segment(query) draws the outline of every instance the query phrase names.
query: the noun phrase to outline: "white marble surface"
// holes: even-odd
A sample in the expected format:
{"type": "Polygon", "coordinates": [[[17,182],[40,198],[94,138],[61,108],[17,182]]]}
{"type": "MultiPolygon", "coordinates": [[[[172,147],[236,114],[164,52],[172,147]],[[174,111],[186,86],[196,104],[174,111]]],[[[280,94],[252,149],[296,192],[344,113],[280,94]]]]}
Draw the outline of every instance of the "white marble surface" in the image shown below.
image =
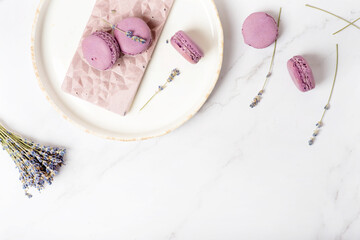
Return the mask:
{"type": "MultiPolygon", "coordinates": [[[[224,66],[218,85],[206,105],[190,122],[167,136],[143,142],[124,143],[108,141],[86,134],[60,117],[45,99],[36,82],[31,65],[30,46],[31,26],[38,0],[0,0],[0,26],[2,31],[0,43],[0,120],[13,129],[40,142],[68,147],[67,164],[56,178],[54,184],[30,200],[25,198],[13,163],[5,152],[0,152],[0,240],[35,239],[97,239],[168,240],[299,239],[353,240],[360,239],[360,113],[358,106],[360,85],[357,72],[360,61],[360,30],[352,27],[335,37],[330,34],[344,26],[343,22],[331,16],[304,7],[305,1],[263,0],[252,1],[236,0],[217,0],[226,36],[224,66]],[[267,11],[276,16],[279,6],[283,6],[283,19],[275,68],[264,99],[256,109],[251,110],[248,105],[261,86],[268,67],[272,49],[256,50],[244,46],[241,35],[241,24],[246,16],[254,11],[267,11]],[[318,85],[314,91],[304,94],[295,88],[288,75],[286,68],[286,60],[298,53],[306,56],[313,67],[318,85]],[[331,111],[326,117],[324,130],[313,147],[308,147],[307,142],[320,116],[331,86],[334,70],[336,42],[340,44],[340,68],[331,111]]],[[[331,10],[350,20],[360,17],[360,2],[356,0],[309,0],[309,3],[331,10]]]]}

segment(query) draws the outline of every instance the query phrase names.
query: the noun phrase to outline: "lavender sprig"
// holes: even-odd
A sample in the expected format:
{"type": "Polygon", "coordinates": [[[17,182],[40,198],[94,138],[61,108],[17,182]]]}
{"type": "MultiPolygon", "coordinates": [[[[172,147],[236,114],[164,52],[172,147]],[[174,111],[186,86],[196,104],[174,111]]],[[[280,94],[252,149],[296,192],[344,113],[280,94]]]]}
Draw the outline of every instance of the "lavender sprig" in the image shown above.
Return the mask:
{"type": "Polygon", "coordinates": [[[142,44],[144,44],[148,41],[147,40],[138,36],[135,36],[132,31],[125,31],[117,27],[116,25],[112,24],[109,22],[103,19],[103,21],[109,25],[110,25],[113,30],[117,30],[123,33],[129,38],[136,42],[138,42],[142,44]]]}
{"type": "Polygon", "coordinates": [[[173,81],[175,77],[180,75],[180,71],[178,69],[174,69],[168,78],[165,84],[162,85],[158,87],[158,89],[155,93],[145,104],[140,110],[141,111],[150,103],[153,98],[167,87],[167,85],[173,81]]]}
{"type": "Polygon", "coordinates": [[[314,143],[320,131],[323,126],[323,120],[327,111],[330,109],[330,104],[334,90],[335,85],[337,77],[338,69],[339,54],[338,47],[338,43],[336,46],[336,67],[335,74],[334,78],[333,83],[328,101],[324,108],[324,111],[320,121],[316,124],[316,129],[314,130],[312,138],[308,142],[311,147],[314,143]]]}
{"type": "Polygon", "coordinates": [[[45,188],[46,183],[52,184],[53,178],[58,173],[59,169],[64,163],[64,157],[66,150],[61,148],[46,146],[42,146],[19,136],[9,131],[0,124],[0,142],[4,150],[8,152],[10,156],[13,160],[20,174],[19,180],[22,182],[25,195],[30,198],[33,196],[27,191],[32,187],[40,191],[45,188]]]}
{"type": "Polygon", "coordinates": [[[354,24],[356,23],[356,22],[360,20],[360,18],[359,18],[352,22],[347,20],[344,18],[333,13],[326,10],[322,9],[318,7],[313,6],[309,4],[304,5],[307,7],[308,7],[324,12],[329,14],[348,23],[348,25],[338,31],[332,34],[335,35],[339,33],[344,30],[350,26],[353,26],[359,29],[360,31],[360,27],[354,24]]]}
{"type": "Polygon", "coordinates": [[[346,29],[350,26],[353,25],[360,20],[360,18],[357,18],[356,20],[350,23],[346,26],[334,33],[332,34],[335,35],[341,32],[346,29]]]}
{"type": "MultiPolygon", "coordinates": [[[[275,57],[277,46],[277,44],[278,40],[276,39],[275,41],[273,53],[270,66],[269,71],[266,77],[266,79],[262,88],[257,95],[253,100],[249,107],[253,108],[256,107],[260,102],[265,91],[266,86],[272,74],[275,57]]],[[[280,26],[280,22],[281,18],[282,8],[280,8],[278,19],[278,29],[280,26]]]]}

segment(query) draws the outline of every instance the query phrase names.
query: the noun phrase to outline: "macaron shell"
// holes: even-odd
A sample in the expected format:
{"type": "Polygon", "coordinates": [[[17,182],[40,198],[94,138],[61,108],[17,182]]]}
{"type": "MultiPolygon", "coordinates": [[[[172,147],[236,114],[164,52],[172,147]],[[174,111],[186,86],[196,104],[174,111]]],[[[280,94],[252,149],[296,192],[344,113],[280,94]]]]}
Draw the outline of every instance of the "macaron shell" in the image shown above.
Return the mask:
{"type": "Polygon", "coordinates": [[[117,27],[125,32],[130,31],[136,36],[140,37],[146,40],[146,43],[144,44],[137,42],[126,36],[126,34],[120,31],[115,29],[114,34],[120,46],[122,52],[127,55],[135,55],[140,54],[146,51],[150,47],[152,40],[152,36],[151,31],[149,27],[142,19],[138,18],[126,18],[117,24],[117,27]]]}
{"type": "Polygon", "coordinates": [[[289,60],[287,64],[288,70],[293,81],[295,85],[300,91],[305,92],[309,91],[315,88],[315,81],[312,70],[306,59],[301,56],[296,56],[289,60]]]}
{"type": "Polygon", "coordinates": [[[262,49],[267,47],[274,43],[278,36],[278,27],[275,19],[271,16],[263,12],[256,12],[247,17],[247,18],[244,22],[242,31],[245,43],[248,45],[258,49],[262,49]]]}
{"type": "Polygon", "coordinates": [[[171,39],[171,43],[174,48],[188,61],[193,64],[195,64],[199,62],[199,61],[204,55],[202,51],[199,47],[185,32],[181,31],[178,31],[171,39]]]}
{"type": "Polygon", "coordinates": [[[99,70],[106,70],[112,67],[120,56],[120,49],[115,39],[111,34],[104,32],[96,32],[91,35],[85,38],[82,43],[82,49],[84,57],[89,64],[93,67],[99,70]]]}

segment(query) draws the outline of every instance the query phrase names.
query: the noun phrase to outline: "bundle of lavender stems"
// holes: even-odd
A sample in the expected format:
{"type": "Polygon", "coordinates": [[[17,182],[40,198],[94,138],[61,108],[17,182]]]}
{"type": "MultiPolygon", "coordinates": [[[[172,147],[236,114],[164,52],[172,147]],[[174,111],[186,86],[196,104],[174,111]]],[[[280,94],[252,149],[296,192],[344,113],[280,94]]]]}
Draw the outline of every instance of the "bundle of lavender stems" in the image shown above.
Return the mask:
{"type": "Polygon", "coordinates": [[[52,184],[54,176],[58,174],[59,169],[64,163],[64,156],[66,152],[66,149],[56,147],[42,146],[19,136],[9,131],[0,124],[0,142],[4,150],[8,152],[13,160],[20,174],[19,180],[22,182],[23,188],[25,191],[25,195],[30,198],[33,196],[27,191],[31,188],[34,188],[40,191],[44,189],[46,184],[52,184]]]}

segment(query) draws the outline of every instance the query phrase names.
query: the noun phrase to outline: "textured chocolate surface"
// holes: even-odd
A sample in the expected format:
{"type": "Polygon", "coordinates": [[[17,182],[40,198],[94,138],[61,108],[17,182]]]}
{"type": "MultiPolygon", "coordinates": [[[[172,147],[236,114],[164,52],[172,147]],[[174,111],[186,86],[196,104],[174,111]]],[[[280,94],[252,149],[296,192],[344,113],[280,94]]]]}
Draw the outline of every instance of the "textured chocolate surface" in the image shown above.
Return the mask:
{"type": "Polygon", "coordinates": [[[130,109],[144,74],[172,6],[174,0],[97,0],[89,21],[86,27],[79,45],[65,78],[62,88],[65,92],[97,105],[115,113],[122,115],[126,115],[130,109]],[[81,47],[81,43],[84,38],[97,31],[109,31],[112,29],[101,19],[105,19],[114,24],[127,17],[138,17],[144,20],[148,25],[152,31],[153,42],[149,49],[140,55],[134,56],[122,56],[111,69],[104,71],[100,71],[90,67],[84,58],[81,47]]]}

